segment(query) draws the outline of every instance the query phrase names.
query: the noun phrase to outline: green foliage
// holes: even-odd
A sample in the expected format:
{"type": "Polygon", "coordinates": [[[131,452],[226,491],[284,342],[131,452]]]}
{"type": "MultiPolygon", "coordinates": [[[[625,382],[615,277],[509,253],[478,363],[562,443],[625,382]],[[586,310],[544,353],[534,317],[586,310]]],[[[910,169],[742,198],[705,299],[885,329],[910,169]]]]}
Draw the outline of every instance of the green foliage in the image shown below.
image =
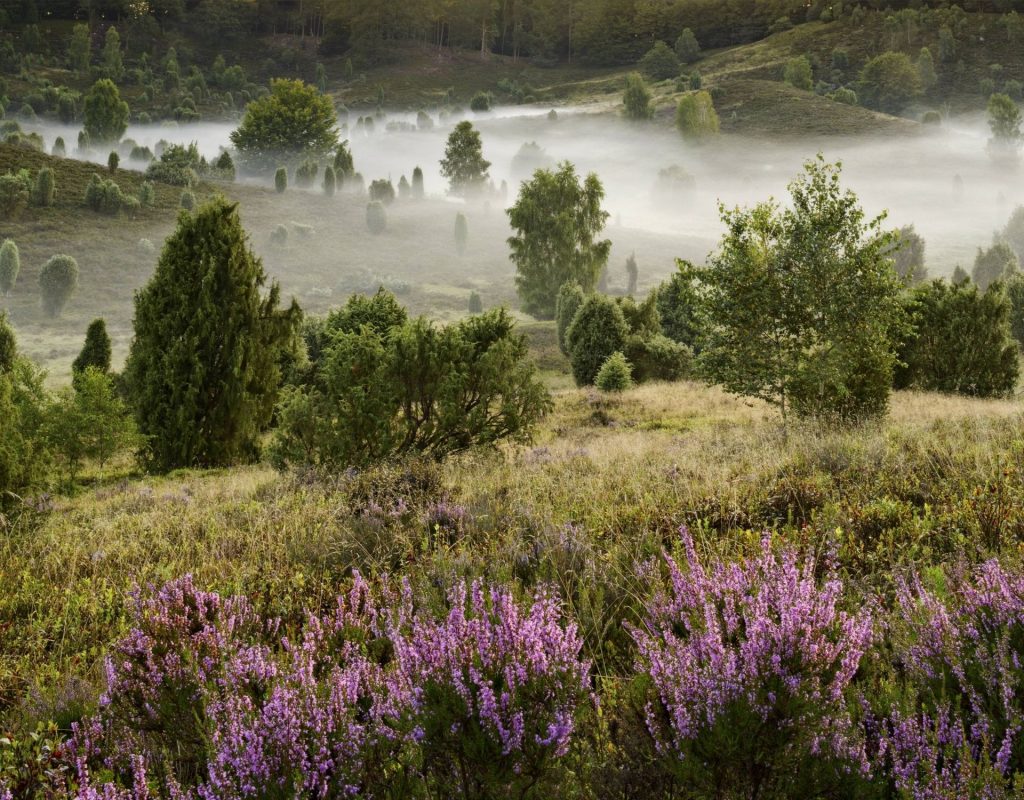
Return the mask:
{"type": "Polygon", "coordinates": [[[294,301],[288,310],[279,309],[279,287],[273,283],[265,293],[266,277],[260,260],[250,250],[235,206],[217,197],[190,215],[180,214],[176,231],[167,240],[152,279],[135,297],[135,334],[125,372],[140,431],[149,438],[145,456],[151,467],[160,470],[188,467],[227,465],[256,456],[258,438],[271,419],[281,377],[279,365],[284,355],[293,350],[301,313],[294,301]]]}
{"type": "Polygon", "coordinates": [[[455,217],[454,236],[457,254],[462,257],[465,253],[468,240],[468,223],[467,219],[463,213],[459,212],[455,217]]]}
{"type": "Polygon", "coordinates": [[[1010,304],[1010,327],[1011,333],[1018,344],[1024,347],[1024,274],[1018,273],[1008,279],[1004,284],[1006,295],[1010,304]]]}
{"type": "Polygon", "coordinates": [[[678,76],[681,68],[680,59],[673,50],[664,41],[657,41],[654,45],[643,57],[639,63],[640,70],[653,80],[658,81],[674,78],[678,76]]]}
{"type": "Polygon", "coordinates": [[[566,333],[566,339],[573,376],[579,386],[592,385],[603,363],[614,353],[625,349],[627,338],[630,332],[621,308],[614,300],[602,295],[591,295],[584,302],[574,317],[566,333]]]}
{"type": "Polygon", "coordinates": [[[676,113],[676,126],[683,138],[694,142],[698,142],[718,135],[720,128],[720,122],[710,94],[706,91],[701,90],[683,96],[678,103],[676,113]]]}
{"type": "Polygon", "coordinates": [[[177,144],[167,145],[160,154],[159,159],[150,164],[146,171],[146,178],[173,186],[194,187],[199,181],[198,171],[208,169],[205,160],[201,157],[196,143],[192,142],[188,146],[177,144]]]}
{"type": "Polygon", "coordinates": [[[311,159],[306,159],[295,169],[295,181],[297,187],[307,189],[313,186],[320,167],[317,162],[311,159]]]}
{"type": "Polygon", "coordinates": [[[484,187],[489,177],[488,170],[492,163],[483,159],[481,136],[467,120],[458,124],[448,138],[444,157],[440,163],[442,176],[449,180],[449,193],[458,196],[472,196],[479,193],[484,187]]]}
{"type": "Polygon", "coordinates": [[[468,312],[471,314],[479,314],[483,312],[483,305],[481,297],[477,291],[471,291],[468,301],[468,312]]]}
{"type": "Polygon", "coordinates": [[[697,347],[700,327],[698,319],[700,303],[694,272],[684,262],[680,262],[677,271],[659,287],[656,301],[661,329],[665,336],[674,341],[693,349],[697,347]]]}
{"type": "Polygon", "coordinates": [[[0,374],[5,374],[13,370],[17,357],[17,344],[15,334],[8,321],[5,312],[0,312],[0,374]]]}
{"type": "Polygon", "coordinates": [[[49,465],[48,455],[41,431],[46,409],[45,374],[36,369],[28,360],[17,355],[14,337],[4,315],[0,314],[0,351],[3,355],[0,361],[0,509],[18,499],[18,493],[38,486],[45,476],[49,465]]]}
{"type": "Polygon", "coordinates": [[[331,100],[320,93],[317,88],[300,80],[273,79],[270,94],[250,102],[240,126],[230,135],[243,166],[256,171],[266,170],[283,160],[289,162],[305,156],[323,158],[338,147],[339,143],[335,111],[331,100]]]}
{"type": "Polygon", "coordinates": [[[380,201],[374,200],[367,205],[366,216],[367,227],[372,234],[377,235],[383,234],[386,230],[388,221],[387,212],[385,206],[380,201]]]}
{"type": "MultiPolygon", "coordinates": [[[[550,408],[550,399],[528,356],[525,338],[515,333],[513,320],[502,308],[441,328],[424,319],[397,322],[384,330],[368,325],[337,327],[329,333],[310,385],[287,391],[278,409],[280,424],[273,454],[278,465],[314,465],[333,469],[365,465],[416,453],[438,459],[475,447],[494,445],[502,440],[526,441],[535,423],[550,408]]],[[[391,305],[379,295],[378,306],[391,305]]]]}
{"type": "Polygon", "coordinates": [[[490,93],[481,91],[474,94],[470,101],[470,110],[479,113],[491,111],[492,99],[490,93]]]}
{"type": "Polygon", "coordinates": [[[633,384],[631,365],[622,352],[616,351],[604,361],[595,378],[595,386],[603,392],[618,393],[632,388],[633,384]]]}
{"type": "Polygon", "coordinates": [[[690,28],[685,28],[676,41],[675,46],[675,52],[681,63],[689,64],[699,60],[701,53],[701,48],[695,35],[690,28]]]}
{"type": "Polygon", "coordinates": [[[15,174],[0,175],[0,215],[3,219],[16,220],[29,203],[32,187],[32,182],[27,170],[22,170],[15,174]]]}
{"type": "Polygon", "coordinates": [[[355,173],[353,156],[346,140],[338,145],[334,160],[334,168],[338,177],[343,180],[346,178],[352,177],[355,173]]]}
{"type": "Polygon", "coordinates": [[[626,262],[625,267],[627,274],[627,295],[632,296],[636,294],[638,287],[638,281],[639,271],[635,253],[631,253],[626,262]]]}
{"type": "Polygon", "coordinates": [[[1012,304],[1000,283],[985,291],[969,283],[951,285],[936,279],[916,288],[905,303],[914,329],[901,346],[900,360],[904,365],[897,370],[895,381],[897,388],[913,387],[925,390],[989,397],[1010,395],[1014,390],[1018,375],[1018,347],[1011,335],[1010,323],[1012,304]]]}
{"type": "Polygon", "coordinates": [[[107,77],[115,82],[120,81],[124,75],[124,69],[120,38],[116,28],[112,26],[106,30],[104,45],[101,56],[102,70],[107,77]]]}
{"type": "Polygon", "coordinates": [[[385,206],[389,206],[393,204],[396,198],[396,193],[393,185],[389,179],[379,179],[371,182],[368,188],[368,193],[371,201],[378,201],[385,206]]]}
{"type": "Polygon", "coordinates": [[[922,87],[917,68],[905,53],[887,52],[870,60],[862,70],[860,74],[858,94],[869,107],[891,113],[899,112],[907,103],[920,94],[922,87]]]}
{"type": "Polygon", "coordinates": [[[790,408],[801,415],[845,421],[877,416],[886,410],[895,359],[895,344],[904,315],[898,301],[900,284],[885,253],[892,246],[893,235],[881,231],[882,217],[866,223],[855,194],[840,188],[840,168],[819,158],[805,165],[805,173],[789,185],[794,207],[785,209],[770,201],[750,209],[720,210],[728,232],[707,267],[694,270],[701,302],[700,365],[707,376],[735,394],[757,397],[781,407],[785,419],[790,408]]]}
{"type": "Polygon", "coordinates": [[[184,189],[180,195],[179,206],[186,211],[192,211],[196,205],[196,198],[194,193],[189,189],[184,189]]]}
{"type": "Polygon", "coordinates": [[[87,207],[97,212],[115,216],[125,210],[131,211],[134,205],[133,200],[124,194],[117,183],[110,179],[104,179],[95,173],[87,186],[84,201],[87,207]]]}
{"type": "Polygon", "coordinates": [[[578,283],[574,281],[568,281],[560,287],[556,298],[555,321],[559,348],[564,355],[569,356],[567,337],[568,330],[577,313],[586,300],[586,294],[578,283]]]}
{"type": "Polygon", "coordinates": [[[898,229],[892,249],[888,254],[893,260],[895,270],[897,274],[906,285],[914,285],[924,282],[927,278],[927,270],[925,264],[925,253],[926,247],[925,240],[916,231],[913,225],[898,229]]]}
{"type": "Polygon", "coordinates": [[[81,351],[72,364],[72,374],[76,375],[83,372],[87,369],[93,368],[103,373],[109,373],[111,366],[111,341],[106,329],[105,320],[100,318],[90,323],[87,329],[84,345],[81,351]]]}
{"type": "Polygon", "coordinates": [[[997,240],[989,249],[978,249],[972,273],[972,278],[975,284],[983,291],[997,281],[1005,281],[1019,270],[1020,264],[1012,247],[1005,241],[997,240]]]}
{"type": "Polygon", "coordinates": [[[652,381],[678,381],[688,376],[692,370],[693,355],[690,348],[661,334],[643,334],[631,333],[627,338],[624,354],[632,367],[632,377],[637,384],[652,381]]]}
{"type": "Polygon", "coordinates": [[[108,157],[107,165],[109,173],[115,173],[119,167],[120,161],[120,157],[117,151],[111,151],[108,157]]]}
{"type": "Polygon", "coordinates": [[[118,143],[124,134],[129,120],[129,108],[127,103],[121,99],[117,86],[109,79],[104,78],[95,82],[84,100],[84,130],[92,144],[97,146],[118,143]]]}
{"type": "Polygon", "coordinates": [[[20,254],[16,243],[10,239],[6,239],[0,247],[0,294],[8,297],[16,284],[20,268],[20,254]]]}
{"type": "Polygon", "coordinates": [[[280,194],[285,192],[287,190],[288,182],[288,173],[286,167],[278,167],[275,173],[275,186],[276,192],[280,194]]]}
{"type": "Polygon", "coordinates": [[[525,312],[542,319],[553,319],[559,288],[567,282],[575,281],[587,292],[592,291],[607,261],[611,246],[608,240],[595,240],[605,226],[608,215],[601,206],[605,191],[597,175],[589,174],[581,183],[572,164],[564,161],[556,171],[538,169],[532,180],[523,183],[516,203],[507,212],[515,234],[507,240],[512,252],[510,256],[517,269],[516,285],[525,312]]]}
{"type": "Polygon", "coordinates": [[[1011,215],[1006,225],[1000,233],[1000,238],[1008,243],[1014,249],[1019,261],[1024,255],[1024,206],[1018,206],[1011,215]]]}
{"type": "Polygon", "coordinates": [[[89,27],[85,24],[75,24],[68,48],[68,58],[71,69],[79,73],[84,73],[88,71],[91,58],[91,49],[89,27]]]}
{"type": "Polygon", "coordinates": [[[106,372],[90,366],[75,376],[74,389],[67,388],[60,392],[47,410],[43,431],[43,435],[52,453],[62,467],[69,486],[73,485],[85,459],[96,460],[101,470],[116,453],[135,448],[141,443],[135,424],[125,403],[115,392],[113,380],[106,372]]]}
{"type": "Polygon", "coordinates": [[[414,168],[412,180],[412,199],[421,199],[425,196],[424,177],[422,169],[418,166],[414,168]]]}
{"type": "Polygon", "coordinates": [[[156,198],[154,186],[150,181],[143,181],[139,189],[138,198],[140,205],[147,208],[155,205],[156,198]]]}
{"type": "Polygon", "coordinates": [[[53,205],[55,197],[55,182],[52,170],[48,167],[42,167],[37,174],[33,190],[32,202],[36,205],[43,207],[48,207],[53,205]]]}
{"type": "Polygon", "coordinates": [[[787,83],[795,88],[807,91],[813,90],[813,73],[811,64],[809,60],[806,56],[801,55],[789,60],[784,69],[783,79],[787,83]]]}
{"type": "Polygon", "coordinates": [[[926,47],[921,49],[918,57],[916,66],[922,91],[926,93],[930,92],[936,85],[938,81],[938,77],[935,68],[935,64],[930,50],[926,47]]]}
{"type": "Polygon", "coordinates": [[[652,96],[641,75],[635,72],[627,75],[623,100],[626,117],[635,120],[643,120],[650,119],[654,112],[651,102],[652,96]]]}
{"type": "Polygon", "coordinates": [[[326,165],[324,172],[322,188],[325,196],[329,198],[334,196],[336,192],[336,174],[333,165],[326,165]]]}
{"type": "Polygon", "coordinates": [[[1024,139],[1021,132],[1022,114],[1016,103],[1005,94],[993,94],[988,101],[988,122],[993,135],[988,144],[989,153],[994,160],[1015,162],[1019,160],[1021,147],[1024,139]]]}

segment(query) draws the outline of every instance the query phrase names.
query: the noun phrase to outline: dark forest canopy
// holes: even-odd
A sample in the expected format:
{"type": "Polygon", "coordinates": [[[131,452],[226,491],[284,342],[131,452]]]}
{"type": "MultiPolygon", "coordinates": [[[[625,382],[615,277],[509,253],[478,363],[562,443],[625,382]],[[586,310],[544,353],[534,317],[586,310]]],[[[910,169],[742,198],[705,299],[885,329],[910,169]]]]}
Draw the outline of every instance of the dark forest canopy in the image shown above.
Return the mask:
{"type": "Polygon", "coordinates": [[[842,4],[829,0],[0,0],[0,9],[13,24],[59,18],[115,21],[123,25],[135,21],[181,26],[214,40],[257,33],[290,33],[320,37],[325,49],[337,53],[350,52],[370,62],[392,41],[417,41],[551,61],[578,60],[593,64],[632,63],[658,40],[674,43],[684,29],[691,28],[704,48],[749,42],[762,37],[783,16],[794,23],[817,19],[825,10],[860,5],[870,10],[959,6],[968,11],[995,12],[1024,11],[1024,0],[851,0],[842,4]]]}

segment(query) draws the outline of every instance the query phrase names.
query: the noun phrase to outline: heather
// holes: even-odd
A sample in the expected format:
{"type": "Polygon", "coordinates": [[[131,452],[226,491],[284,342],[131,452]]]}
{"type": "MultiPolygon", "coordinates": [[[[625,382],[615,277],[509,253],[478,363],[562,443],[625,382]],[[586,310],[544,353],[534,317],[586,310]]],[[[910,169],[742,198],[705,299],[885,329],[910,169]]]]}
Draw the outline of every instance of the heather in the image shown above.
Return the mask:
{"type": "Polygon", "coordinates": [[[437,797],[707,797],[717,785],[726,797],[1011,796],[1021,760],[1019,678],[1024,579],[1017,560],[1021,529],[1018,419],[1014,403],[896,393],[889,421],[853,431],[794,426],[785,437],[771,412],[686,383],[642,386],[614,396],[581,390],[559,394],[534,443],[466,454],[440,464],[417,460],[337,474],[280,474],[264,467],[127,480],[87,471],[77,496],[32,498],[32,507],[6,518],[0,563],[4,592],[0,677],[7,744],[0,745],[0,773],[18,798],[29,787],[53,785],[69,796],[149,796],[246,797],[273,784],[285,796],[437,797]]]}

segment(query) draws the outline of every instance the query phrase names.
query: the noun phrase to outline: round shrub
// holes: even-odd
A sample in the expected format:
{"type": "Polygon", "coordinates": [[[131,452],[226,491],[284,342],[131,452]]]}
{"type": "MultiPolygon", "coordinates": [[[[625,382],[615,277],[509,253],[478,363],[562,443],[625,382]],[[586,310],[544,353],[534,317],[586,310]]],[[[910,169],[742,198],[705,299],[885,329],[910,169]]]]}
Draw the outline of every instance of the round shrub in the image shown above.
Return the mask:
{"type": "Polygon", "coordinates": [[[568,329],[566,337],[573,376],[578,385],[592,385],[603,363],[614,353],[624,349],[629,332],[622,310],[610,297],[594,294],[583,303],[568,329]]]}
{"type": "Polygon", "coordinates": [[[369,187],[369,196],[372,201],[379,201],[385,205],[390,205],[394,202],[396,195],[395,189],[390,180],[380,179],[372,182],[369,187]]]}
{"type": "Polygon", "coordinates": [[[632,387],[633,383],[631,366],[621,351],[615,351],[602,365],[595,378],[595,386],[603,392],[622,392],[632,387]]]}
{"type": "Polygon", "coordinates": [[[377,235],[384,233],[387,227],[387,212],[383,204],[379,200],[374,200],[368,204],[366,214],[367,227],[372,234],[377,235]]]}
{"type": "Polygon", "coordinates": [[[475,112],[487,112],[491,110],[492,100],[490,93],[486,92],[477,92],[472,98],[470,102],[470,109],[475,112]]]}
{"type": "Polygon", "coordinates": [[[77,287],[79,275],[79,268],[75,259],[67,255],[59,254],[50,258],[39,275],[39,284],[41,292],[43,308],[46,314],[52,317],[58,317],[77,287]]]}

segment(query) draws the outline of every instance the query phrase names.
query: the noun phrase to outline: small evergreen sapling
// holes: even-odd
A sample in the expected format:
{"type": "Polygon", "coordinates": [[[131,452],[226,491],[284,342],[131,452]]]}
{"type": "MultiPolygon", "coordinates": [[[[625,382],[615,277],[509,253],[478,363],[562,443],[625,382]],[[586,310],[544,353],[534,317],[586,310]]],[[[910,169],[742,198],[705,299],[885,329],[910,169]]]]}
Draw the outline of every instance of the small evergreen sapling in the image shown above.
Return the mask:
{"type": "Polygon", "coordinates": [[[622,352],[616,351],[606,360],[599,370],[595,379],[595,386],[603,392],[617,393],[622,392],[632,387],[633,383],[632,376],[632,367],[622,352]]]}

